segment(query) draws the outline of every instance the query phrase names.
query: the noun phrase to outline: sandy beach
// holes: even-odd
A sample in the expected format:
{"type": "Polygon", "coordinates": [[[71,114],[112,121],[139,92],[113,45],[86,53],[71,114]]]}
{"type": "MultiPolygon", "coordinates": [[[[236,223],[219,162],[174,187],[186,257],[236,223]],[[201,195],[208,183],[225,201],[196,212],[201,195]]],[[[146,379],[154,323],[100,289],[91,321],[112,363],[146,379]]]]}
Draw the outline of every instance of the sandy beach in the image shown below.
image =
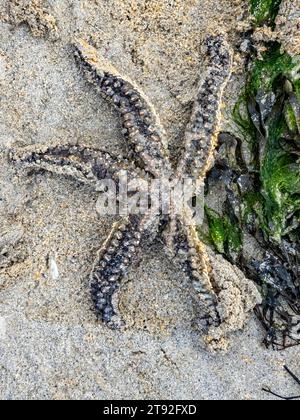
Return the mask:
{"type": "MultiPolygon", "coordinates": [[[[96,210],[98,196],[88,187],[71,180],[41,171],[31,173],[17,169],[8,162],[7,155],[9,148],[51,144],[82,144],[120,154],[125,150],[121,124],[117,114],[85,80],[75,63],[72,44],[78,38],[88,41],[107,59],[137,83],[152,101],[166,130],[172,158],[177,156],[196,92],[199,75],[205,69],[201,45],[206,33],[217,30],[226,32],[235,52],[242,41],[241,33],[250,27],[248,1],[230,0],[156,0],[95,0],[91,1],[61,0],[0,0],[0,387],[0,399],[132,399],[257,400],[274,398],[261,390],[266,387],[285,395],[298,395],[297,386],[284,371],[283,366],[287,365],[295,372],[300,372],[299,347],[279,352],[264,348],[263,341],[265,332],[253,312],[244,330],[231,336],[231,346],[227,353],[211,353],[203,347],[198,331],[192,326],[193,308],[187,279],[167,257],[160,242],[143,248],[137,264],[130,269],[123,288],[122,307],[127,325],[126,331],[112,331],[97,321],[91,307],[89,287],[89,274],[97,251],[109,232],[114,219],[110,217],[100,217],[96,210]]],[[[234,131],[230,118],[231,113],[245,79],[243,57],[236,53],[234,71],[226,90],[223,129],[234,131]]]]}

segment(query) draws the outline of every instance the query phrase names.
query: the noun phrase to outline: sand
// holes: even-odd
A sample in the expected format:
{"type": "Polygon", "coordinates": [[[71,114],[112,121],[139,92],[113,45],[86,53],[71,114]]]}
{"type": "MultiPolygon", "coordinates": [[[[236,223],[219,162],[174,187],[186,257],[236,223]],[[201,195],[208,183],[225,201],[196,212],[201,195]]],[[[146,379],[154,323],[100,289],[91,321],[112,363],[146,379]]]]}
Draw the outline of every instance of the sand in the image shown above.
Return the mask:
{"type": "MultiPolygon", "coordinates": [[[[2,0],[0,7],[0,322],[0,399],[146,399],[270,399],[260,390],[265,385],[285,394],[297,394],[297,387],[283,371],[283,365],[288,364],[295,372],[300,371],[299,349],[291,349],[280,353],[265,349],[262,344],[264,332],[253,314],[245,329],[232,337],[232,346],[227,354],[209,353],[203,348],[198,332],[192,327],[193,309],[187,281],[179,270],[167,258],[159,244],[143,249],[138,263],[129,273],[124,290],[123,304],[127,310],[127,331],[111,331],[95,321],[91,306],[88,285],[88,276],[95,254],[109,231],[113,219],[100,217],[96,211],[97,195],[87,188],[72,181],[41,172],[32,174],[16,170],[7,163],[7,150],[13,146],[76,142],[117,152],[124,150],[120,122],[116,114],[85,81],[74,62],[71,43],[77,36],[91,43],[108,59],[138,83],[153,102],[167,131],[172,154],[176,155],[181,146],[181,137],[190,112],[199,74],[203,69],[201,41],[207,32],[219,28],[226,30],[232,43],[236,46],[241,40],[238,31],[248,26],[247,1],[190,0],[186,1],[102,0],[87,1],[59,0],[40,1],[2,0]]],[[[235,73],[225,95],[228,106],[223,115],[230,115],[230,107],[235,101],[244,77],[241,64],[243,58],[237,56],[235,73]]],[[[231,129],[229,119],[225,119],[224,128],[231,129]]]]}

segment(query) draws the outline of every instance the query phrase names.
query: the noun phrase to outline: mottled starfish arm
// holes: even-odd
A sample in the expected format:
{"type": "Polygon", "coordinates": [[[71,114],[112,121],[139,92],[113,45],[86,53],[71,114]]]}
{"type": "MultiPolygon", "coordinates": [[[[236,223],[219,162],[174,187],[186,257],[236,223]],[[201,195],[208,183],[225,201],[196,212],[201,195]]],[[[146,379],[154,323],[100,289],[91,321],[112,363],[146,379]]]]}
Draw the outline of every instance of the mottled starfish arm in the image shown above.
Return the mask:
{"type": "Polygon", "coordinates": [[[196,313],[195,323],[201,330],[204,343],[212,350],[226,349],[229,344],[229,335],[243,328],[248,316],[261,301],[261,296],[253,283],[245,277],[241,271],[201,242],[195,225],[190,215],[186,213],[176,221],[176,226],[173,231],[175,237],[174,244],[175,252],[182,267],[191,281],[196,313]]]}
{"type": "Polygon", "coordinates": [[[151,214],[146,215],[131,215],[123,221],[119,222],[114,225],[110,234],[99,251],[91,274],[91,295],[98,318],[104,322],[109,328],[116,329],[122,327],[124,323],[118,309],[118,297],[122,281],[129,267],[133,262],[140,247],[141,241],[146,237],[148,243],[151,239],[152,226],[156,224],[157,215],[151,214]]]}
{"type": "Polygon", "coordinates": [[[200,179],[204,178],[212,163],[217,143],[221,118],[221,114],[222,100],[225,88],[230,78],[232,65],[232,54],[229,46],[223,36],[211,36],[207,38],[205,44],[208,57],[208,66],[206,71],[201,79],[199,88],[190,120],[185,133],[185,149],[181,160],[178,167],[178,177],[191,176],[196,179],[200,179]]]}
{"type": "Polygon", "coordinates": [[[170,163],[166,141],[166,136],[159,118],[149,100],[134,83],[127,78],[121,75],[119,71],[103,58],[99,56],[96,50],[85,42],[81,40],[75,44],[75,54],[88,79],[95,85],[102,96],[107,100],[114,105],[121,115],[124,129],[124,134],[133,156],[139,165],[156,177],[161,176],[161,174],[170,171],[170,163]]]}
{"type": "Polygon", "coordinates": [[[126,171],[129,180],[144,177],[142,171],[137,170],[134,166],[125,160],[114,157],[107,152],[96,150],[86,147],[74,145],[50,146],[27,147],[10,151],[10,160],[12,163],[34,169],[41,169],[61,175],[73,178],[82,183],[89,184],[96,188],[99,182],[108,178],[117,181],[121,171],[126,171]]]}
{"type": "Polygon", "coordinates": [[[201,315],[201,320],[205,330],[212,326],[218,326],[222,323],[217,308],[218,301],[217,299],[218,289],[214,281],[210,264],[205,245],[199,239],[198,233],[193,222],[187,224],[187,219],[178,216],[174,221],[172,234],[174,238],[173,243],[175,254],[179,259],[180,264],[186,274],[189,278],[195,292],[195,297],[198,311],[201,315]]]}

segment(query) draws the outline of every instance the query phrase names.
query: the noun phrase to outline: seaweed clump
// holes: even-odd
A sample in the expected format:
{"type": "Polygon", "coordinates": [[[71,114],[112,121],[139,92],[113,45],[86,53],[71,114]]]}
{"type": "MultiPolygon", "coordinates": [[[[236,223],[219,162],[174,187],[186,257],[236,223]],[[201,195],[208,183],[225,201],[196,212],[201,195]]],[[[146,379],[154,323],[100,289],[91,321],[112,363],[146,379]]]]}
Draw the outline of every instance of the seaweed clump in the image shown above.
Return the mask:
{"type": "MultiPolygon", "coordinates": [[[[270,390],[272,389],[269,388],[264,388],[261,390],[282,400],[292,401],[290,400],[298,400],[300,399],[300,395],[296,396],[286,397],[280,395],[270,390]]],[[[293,380],[299,385],[300,385],[300,379],[286,366],[284,366],[285,371],[286,371],[293,380]]]]}
{"type": "Polygon", "coordinates": [[[257,25],[267,24],[271,26],[275,26],[275,21],[279,11],[282,0],[250,0],[251,12],[254,18],[257,25]]]}
{"type": "Polygon", "coordinates": [[[292,58],[282,51],[278,43],[270,43],[267,51],[261,60],[254,60],[244,92],[234,109],[234,119],[239,129],[239,139],[227,133],[221,133],[218,157],[214,167],[208,177],[206,186],[207,198],[206,216],[209,238],[217,250],[239,266],[251,278],[259,285],[263,298],[263,302],[256,311],[267,332],[266,344],[280,349],[300,344],[300,186],[300,56],[292,58]],[[218,203],[210,203],[210,196],[218,196],[218,203]]]}

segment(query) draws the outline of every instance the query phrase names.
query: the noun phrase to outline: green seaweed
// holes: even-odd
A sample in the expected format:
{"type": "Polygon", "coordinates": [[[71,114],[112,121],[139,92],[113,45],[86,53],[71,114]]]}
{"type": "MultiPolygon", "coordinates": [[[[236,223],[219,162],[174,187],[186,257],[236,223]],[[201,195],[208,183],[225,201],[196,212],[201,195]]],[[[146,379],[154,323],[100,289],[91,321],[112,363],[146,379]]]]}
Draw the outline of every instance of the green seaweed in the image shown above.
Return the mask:
{"type": "Polygon", "coordinates": [[[234,111],[233,117],[244,137],[250,143],[253,162],[260,175],[261,191],[264,200],[263,205],[263,217],[260,217],[260,225],[266,235],[271,239],[280,242],[285,233],[289,216],[299,210],[300,187],[299,155],[291,150],[285,150],[282,146],[281,140],[287,132],[294,133],[298,128],[298,121],[293,108],[288,100],[290,95],[299,95],[299,80],[294,71],[299,64],[287,54],[282,53],[278,44],[272,44],[261,60],[255,61],[246,86],[245,91],[239,100],[234,111]],[[261,97],[266,98],[269,93],[274,94],[274,103],[269,112],[268,118],[263,121],[260,115],[261,97]],[[285,92],[284,85],[288,80],[290,93],[285,92]]]}
{"type": "Polygon", "coordinates": [[[251,220],[252,215],[254,214],[257,218],[258,219],[258,223],[260,226],[264,224],[263,207],[263,201],[264,201],[263,197],[260,192],[250,191],[249,190],[242,198],[242,223],[243,225],[247,225],[251,220]]]}
{"type": "Polygon", "coordinates": [[[300,101],[300,80],[295,80],[295,82],[293,83],[295,91],[298,101],[300,101]]]}
{"type": "Polygon", "coordinates": [[[212,194],[214,188],[226,187],[226,200],[219,215],[212,209],[206,208],[206,217],[211,244],[230,261],[236,264],[259,285],[264,302],[256,308],[256,312],[267,331],[266,344],[278,348],[285,348],[291,345],[300,345],[300,315],[300,55],[293,58],[283,52],[279,43],[268,43],[268,49],[261,59],[254,59],[248,77],[246,85],[233,111],[233,119],[239,132],[239,139],[223,137],[215,166],[209,175],[206,183],[207,189],[212,194]],[[249,242],[250,247],[258,241],[258,254],[246,254],[249,250],[242,241],[252,236],[254,241],[249,242]],[[235,147],[224,147],[226,140],[235,147]],[[298,336],[294,331],[298,327],[298,336]]]}
{"type": "Polygon", "coordinates": [[[275,26],[275,21],[279,11],[282,0],[250,0],[251,12],[254,17],[255,21],[257,25],[268,24],[272,26],[275,26]]]}
{"type": "Polygon", "coordinates": [[[241,249],[242,243],[241,231],[237,225],[231,222],[230,218],[228,216],[222,217],[215,211],[206,206],[205,211],[208,222],[210,239],[219,253],[224,254],[230,257],[232,252],[237,252],[241,249]]]}
{"type": "Polygon", "coordinates": [[[285,123],[283,114],[278,121],[274,121],[269,130],[265,154],[261,169],[261,175],[263,192],[265,200],[265,215],[268,225],[268,233],[270,238],[280,243],[285,234],[287,221],[290,215],[300,209],[300,165],[298,161],[299,157],[289,152],[282,151],[279,141],[285,129],[285,123]]]}
{"type": "Polygon", "coordinates": [[[300,230],[300,144],[299,140],[300,116],[300,57],[292,57],[281,51],[280,44],[270,43],[268,49],[261,60],[256,59],[253,63],[247,84],[234,112],[234,119],[245,139],[251,145],[252,161],[256,163],[249,170],[255,180],[255,190],[240,196],[243,217],[242,226],[250,226],[256,238],[261,238],[266,254],[264,262],[255,262],[247,266],[246,270],[260,285],[264,303],[256,311],[268,333],[266,340],[267,345],[271,344],[276,347],[284,348],[289,345],[296,345],[300,343],[293,333],[291,326],[300,313],[299,254],[300,230]]]}
{"type": "Polygon", "coordinates": [[[226,230],[225,226],[224,225],[224,220],[214,211],[207,207],[206,206],[205,211],[208,221],[209,230],[210,238],[216,249],[219,253],[225,253],[226,230]]]}
{"type": "Polygon", "coordinates": [[[275,89],[281,81],[283,77],[289,75],[295,67],[293,59],[287,53],[282,53],[280,44],[276,43],[272,43],[269,49],[263,56],[262,60],[258,59],[254,61],[253,66],[246,89],[246,93],[249,95],[256,95],[259,90],[260,90],[266,93],[275,89]]]}
{"type": "Polygon", "coordinates": [[[247,100],[248,94],[246,91],[239,99],[234,108],[233,113],[233,119],[239,132],[241,137],[247,144],[248,148],[250,152],[251,159],[251,163],[252,167],[258,170],[259,164],[257,157],[257,151],[259,146],[259,142],[256,133],[256,128],[249,114],[247,107],[247,100]]]}
{"type": "Polygon", "coordinates": [[[292,107],[290,103],[287,103],[285,107],[284,114],[285,120],[289,130],[291,133],[295,134],[300,131],[300,124],[299,120],[296,116],[292,107]]]}

